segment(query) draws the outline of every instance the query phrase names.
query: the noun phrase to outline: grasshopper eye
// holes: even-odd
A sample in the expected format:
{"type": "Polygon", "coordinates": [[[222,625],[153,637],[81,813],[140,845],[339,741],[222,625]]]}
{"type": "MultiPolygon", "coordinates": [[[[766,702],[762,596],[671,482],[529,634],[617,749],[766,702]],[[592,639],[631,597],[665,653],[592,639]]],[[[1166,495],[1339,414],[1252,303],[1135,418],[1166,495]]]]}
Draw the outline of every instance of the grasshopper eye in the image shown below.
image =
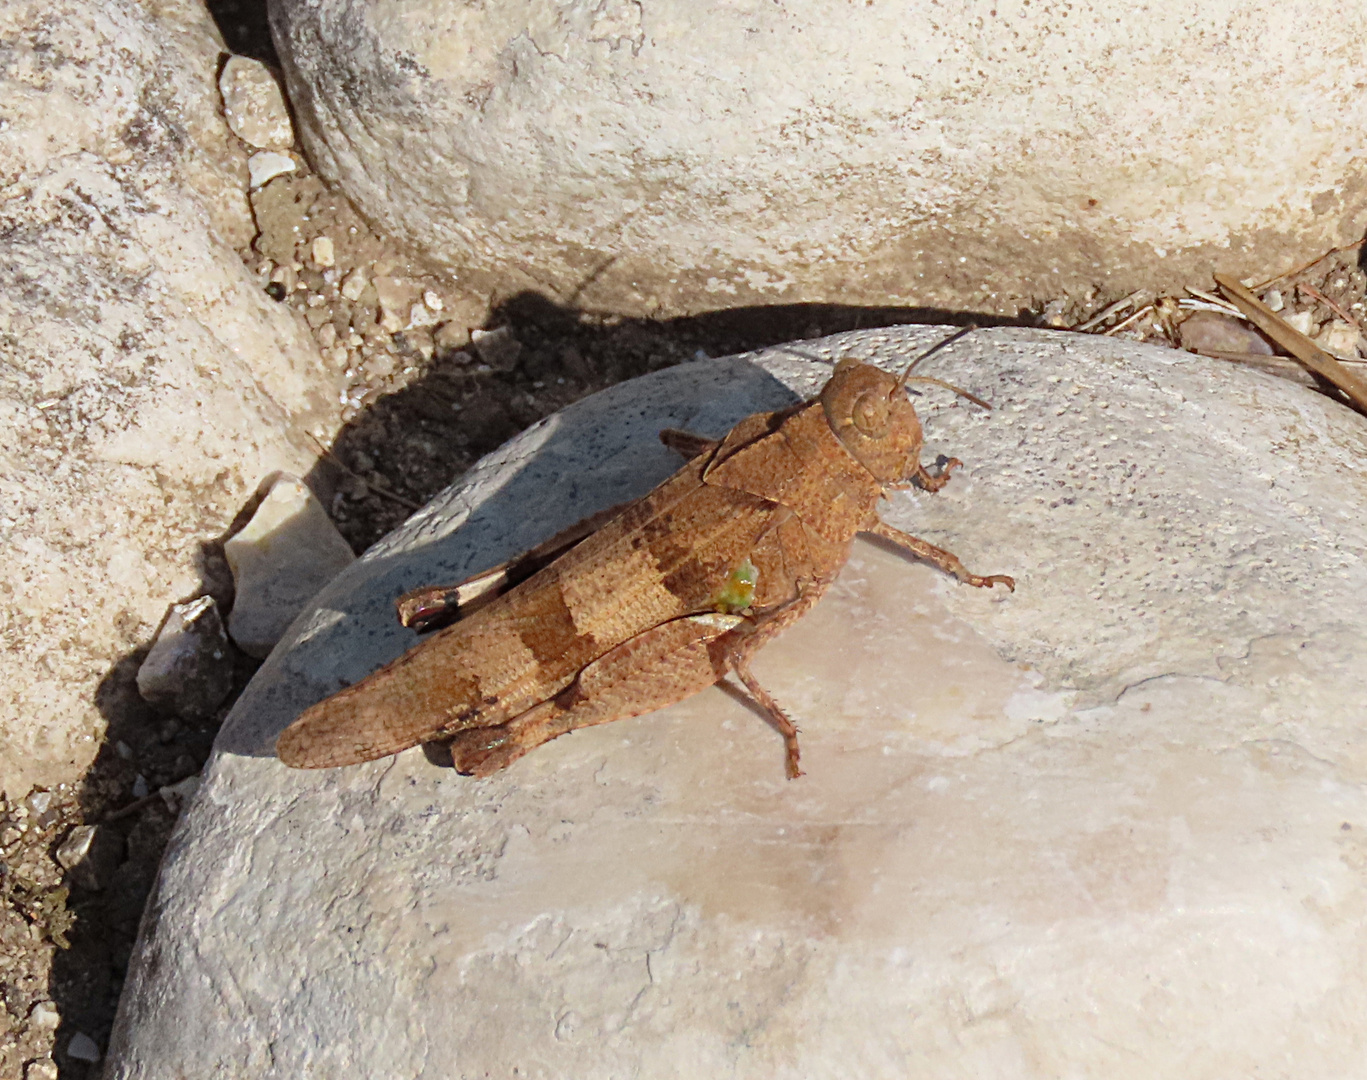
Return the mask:
{"type": "Polygon", "coordinates": [[[881,437],[887,433],[889,425],[890,403],[885,394],[870,391],[859,396],[852,407],[852,420],[857,429],[863,434],[870,437],[881,437]]]}

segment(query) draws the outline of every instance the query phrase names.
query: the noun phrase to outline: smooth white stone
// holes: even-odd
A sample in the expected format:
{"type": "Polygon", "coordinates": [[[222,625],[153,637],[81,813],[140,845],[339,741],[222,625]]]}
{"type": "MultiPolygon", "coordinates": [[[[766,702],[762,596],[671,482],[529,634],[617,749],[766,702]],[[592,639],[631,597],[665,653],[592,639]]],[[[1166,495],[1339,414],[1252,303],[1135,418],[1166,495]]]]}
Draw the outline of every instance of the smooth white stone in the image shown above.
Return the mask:
{"type": "Polygon", "coordinates": [[[778,735],[720,688],[654,714],[573,733],[482,782],[434,767],[418,750],[350,769],[296,773],[271,757],[274,736],[304,707],[398,655],[416,639],[394,623],[393,598],[421,582],[452,581],[508,557],[589,512],[643,493],[678,466],[654,437],[666,425],[717,435],[744,415],[813,394],[830,369],[803,359],[853,354],[899,368],[945,331],[897,327],[667,369],[578,403],[494,453],[326,588],[266,663],[227,721],[201,790],[171,844],[131,967],[109,1055],[109,1077],[391,1075],[703,1078],[952,1077],[1355,1075],[1367,1040],[1367,570],[1366,420],[1292,383],[1188,354],[1047,331],[981,330],[920,366],[992,400],[988,414],[933,386],[920,391],[928,449],[966,462],[943,492],[895,494],[885,518],[960,555],[972,570],[1015,574],[1017,592],[975,590],[862,541],[825,602],[759,655],[755,671],[801,726],[806,777],[785,781],[778,735]]]}
{"type": "Polygon", "coordinates": [[[889,304],[1004,313],[1100,287],[1111,297],[1205,280],[1213,265],[1241,275],[1296,265],[1362,237],[1367,221],[1360,59],[1367,51],[1367,24],[1317,0],[1148,0],[1140,10],[1101,0],[838,2],[831,0],[486,0],[278,0],[271,18],[302,141],[319,170],[389,233],[502,296],[519,286],[593,309],[649,315],[782,303],[889,304]]]}
{"type": "Polygon", "coordinates": [[[277,478],[249,523],[225,543],[224,552],[234,577],[236,594],[228,630],[236,644],[251,656],[265,657],[309,600],[325,585],[356,558],[316,498],[301,480],[284,474],[277,478]]]}

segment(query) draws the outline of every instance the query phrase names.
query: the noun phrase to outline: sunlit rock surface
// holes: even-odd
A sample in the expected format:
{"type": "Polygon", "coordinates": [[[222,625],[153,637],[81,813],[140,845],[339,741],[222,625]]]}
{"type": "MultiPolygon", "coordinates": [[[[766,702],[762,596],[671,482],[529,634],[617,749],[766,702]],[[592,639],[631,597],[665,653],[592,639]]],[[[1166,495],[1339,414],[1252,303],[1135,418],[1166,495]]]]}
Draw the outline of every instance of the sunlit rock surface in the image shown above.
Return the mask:
{"type": "Polygon", "coordinates": [[[275,0],[270,13],[301,141],[318,170],[391,235],[503,296],[522,287],[594,310],[655,316],[792,302],[933,307],[1004,314],[1097,289],[1114,298],[1140,288],[1179,291],[1218,265],[1239,276],[1299,264],[1361,238],[1367,225],[1367,185],[1360,148],[1367,136],[1360,84],[1367,25],[1315,0],[1148,0],[1138,11],[1103,0],[909,0],[903,2],[680,0],[275,0]]]}
{"type": "Polygon", "coordinates": [[[110,1053],[110,1077],[534,1076],[707,1078],[1352,1075],[1367,1049],[1367,571],[1364,567],[1367,421],[1318,395],[1233,365],[1101,339],[1012,330],[979,332],[921,366],[994,401],[987,414],[933,387],[921,397],[929,449],[966,462],[943,493],[896,495],[888,519],[960,554],[973,570],[1015,574],[1017,592],[973,590],[864,542],[817,611],[762,653],[755,670],[801,725],[806,777],[785,782],[779,736],[720,688],[653,715],[573,733],[482,783],[436,768],[419,752],[322,774],[288,771],[269,755],[273,737],[306,705],[402,651],[413,638],[393,623],[392,598],[421,581],[452,580],[502,559],[588,512],[645,491],[676,465],[653,437],[665,425],[718,433],[744,414],[812,394],[829,369],[806,359],[854,354],[901,366],[943,330],[871,331],[664,371],[585,401],[519,437],[343,574],[292,627],[229,719],[203,788],[172,841],[134,959],[110,1053]]]}

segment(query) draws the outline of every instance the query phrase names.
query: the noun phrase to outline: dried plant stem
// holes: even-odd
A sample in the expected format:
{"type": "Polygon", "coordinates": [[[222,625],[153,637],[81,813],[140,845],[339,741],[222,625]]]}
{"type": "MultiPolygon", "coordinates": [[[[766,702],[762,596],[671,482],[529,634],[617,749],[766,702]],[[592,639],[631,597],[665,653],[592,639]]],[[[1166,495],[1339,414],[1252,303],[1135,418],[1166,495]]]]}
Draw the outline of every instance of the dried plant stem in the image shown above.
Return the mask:
{"type": "Polygon", "coordinates": [[[1127,328],[1142,317],[1154,310],[1154,304],[1150,303],[1140,308],[1119,323],[1103,332],[1103,336],[1108,336],[1113,335],[1127,328]]]}
{"type": "Polygon", "coordinates": [[[1099,312],[1071,329],[1076,332],[1089,332],[1110,318],[1120,313],[1135,303],[1144,290],[1138,290],[1125,297],[1105,307],[1099,312]]]}
{"type": "Polygon", "coordinates": [[[1214,277],[1222,292],[1239,307],[1254,325],[1274,341],[1284,348],[1313,373],[1327,380],[1344,392],[1360,411],[1367,413],[1367,381],[1347,367],[1273,312],[1234,276],[1216,273],[1214,277]]]}
{"type": "Polygon", "coordinates": [[[1364,238],[1353,243],[1332,249],[1310,261],[1266,280],[1252,287],[1252,292],[1260,293],[1273,285],[1302,273],[1334,255],[1361,247],[1367,240],[1364,238]]]}
{"type": "Polygon", "coordinates": [[[352,477],[358,480],[370,491],[382,497],[387,498],[410,510],[415,512],[421,509],[420,505],[380,486],[371,483],[348,467],[333,453],[323,445],[319,439],[310,432],[309,436],[318,448],[321,455],[333,464],[352,477]]]}
{"type": "Polygon", "coordinates": [[[1363,329],[1357,320],[1337,303],[1314,287],[1303,283],[1298,283],[1297,289],[1312,299],[1322,303],[1354,329],[1361,333],[1363,329]]]}

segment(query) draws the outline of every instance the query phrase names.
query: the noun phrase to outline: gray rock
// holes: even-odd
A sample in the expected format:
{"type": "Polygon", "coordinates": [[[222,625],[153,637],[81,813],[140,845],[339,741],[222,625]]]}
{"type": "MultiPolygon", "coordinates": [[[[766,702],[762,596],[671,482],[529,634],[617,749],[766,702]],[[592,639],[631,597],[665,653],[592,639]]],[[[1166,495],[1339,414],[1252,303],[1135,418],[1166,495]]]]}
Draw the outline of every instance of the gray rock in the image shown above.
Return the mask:
{"type": "Polygon", "coordinates": [[[100,891],[122,859],[122,843],[116,835],[100,825],[81,825],[73,828],[59,847],[56,856],[57,861],[68,873],[72,883],[87,890],[100,891]]]}
{"type": "Polygon", "coordinates": [[[19,0],[1,4],[0,169],[5,187],[0,209],[0,335],[6,375],[0,382],[0,476],[6,478],[0,524],[7,587],[0,599],[0,718],[0,790],[15,794],[79,780],[104,741],[103,684],[118,659],[150,644],[170,597],[193,595],[201,586],[200,541],[223,533],[262,477],[275,470],[308,471],[318,455],[309,433],[327,441],[336,426],[338,378],[322,361],[305,325],[265,295],[234,247],[249,245],[256,230],[247,200],[247,155],[222,118],[215,78],[223,44],[203,4],[108,0],[19,0]]]}
{"type": "Polygon", "coordinates": [[[491,330],[475,329],[469,335],[471,344],[481,361],[496,371],[511,371],[515,369],[522,350],[522,344],[515,336],[511,328],[506,326],[491,330]]]}
{"type": "Polygon", "coordinates": [[[232,689],[233,665],[229,642],[213,597],[203,596],[184,604],[173,604],[149,653],[137,672],[137,687],[142,698],[161,711],[192,718],[204,718],[212,715],[232,689]]]}
{"type": "Polygon", "coordinates": [[[1197,311],[1189,316],[1180,324],[1179,333],[1182,345],[1192,351],[1241,353],[1270,356],[1275,352],[1268,342],[1248,323],[1235,317],[1209,311],[1197,311]]]}
{"type": "Polygon", "coordinates": [[[484,782],[440,769],[417,750],[351,769],[295,773],[272,758],[273,738],[302,708],[400,654],[416,637],[394,623],[393,598],[419,583],[456,580],[523,550],[587,513],[643,493],[678,466],[654,436],[665,425],[717,435],[742,416],[813,394],[842,354],[900,367],[945,331],[898,327],[666,369],[578,403],[494,453],[322,591],[268,660],[225,724],[200,793],[179,824],[142,926],[110,1048],[110,1080],[188,1076],[866,1077],[1252,1075],[1281,1060],[1308,1076],[1352,1075],[1360,1069],[1367,989],[1367,747],[1362,737],[1367,689],[1366,420],[1303,388],[1218,361],[1095,337],[1022,330],[979,331],[921,366],[994,402],[987,413],[934,386],[919,390],[929,462],[943,452],[966,463],[942,493],[895,493],[884,517],[959,554],[972,569],[1015,574],[1018,591],[984,593],[863,541],[823,604],[759,655],[756,672],[802,727],[806,777],[785,782],[779,738],[748,709],[717,688],[651,715],[573,733],[484,782]]]}
{"type": "Polygon", "coordinates": [[[236,595],[229,621],[229,632],[234,642],[251,656],[265,657],[312,596],[355,560],[355,556],[308,487],[296,477],[281,474],[274,482],[247,526],[224,543],[224,552],[234,577],[236,595]]]}
{"type": "Polygon", "coordinates": [[[248,57],[234,55],[227,60],[219,76],[219,85],[225,117],[230,128],[243,141],[260,150],[289,150],[294,144],[294,132],[282,91],[275,75],[264,63],[248,57]]]}
{"type": "Polygon", "coordinates": [[[67,1047],[67,1054],[72,1060],[90,1063],[97,1063],[101,1057],[99,1047],[91,1037],[78,1031],[70,1040],[67,1047]]]}
{"type": "Polygon", "coordinates": [[[1179,289],[1219,266],[1240,274],[1298,264],[1361,237],[1367,224],[1367,186],[1357,148],[1367,139],[1367,116],[1354,93],[1364,32],[1345,31],[1330,7],[1299,0],[1291,13],[1277,0],[1255,0],[1231,16],[1228,0],[1156,0],[1145,7],[1141,32],[1107,0],[1042,0],[1029,7],[946,8],[936,0],[833,5],[826,0],[737,3],[726,0],[455,3],[433,0],[279,0],[271,18],[303,145],[320,170],[386,231],[502,296],[521,286],[596,309],[649,316],[774,303],[900,304],[1016,314],[1017,308],[1102,286],[1112,299],[1140,288],[1179,289]]]}

